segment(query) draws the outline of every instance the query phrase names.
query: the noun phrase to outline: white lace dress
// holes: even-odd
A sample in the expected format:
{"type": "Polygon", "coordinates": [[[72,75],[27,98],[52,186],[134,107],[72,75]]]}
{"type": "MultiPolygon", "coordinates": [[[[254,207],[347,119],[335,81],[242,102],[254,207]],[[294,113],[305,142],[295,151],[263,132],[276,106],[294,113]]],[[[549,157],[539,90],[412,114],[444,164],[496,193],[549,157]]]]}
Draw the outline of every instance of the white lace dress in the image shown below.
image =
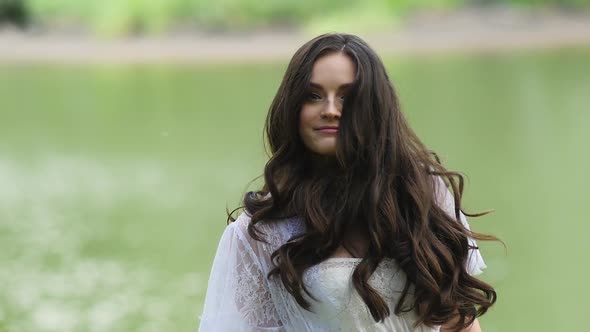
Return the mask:
{"type": "MultiPolygon", "coordinates": [[[[422,327],[414,330],[415,316],[411,313],[397,316],[393,312],[405,283],[405,275],[391,258],[382,262],[369,281],[385,298],[390,307],[391,315],[382,322],[376,323],[361,298],[352,285],[351,276],[355,267],[361,260],[356,258],[330,258],[306,270],[302,279],[317,300],[307,297],[311,304],[311,312],[300,307],[284,287],[279,278],[265,278],[272,266],[270,259],[272,252],[294,235],[303,231],[303,225],[299,218],[289,219],[273,223],[261,223],[257,225],[265,234],[268,244],[256,241],[248,237],[247,226],[251,219],[243,212],[235,222],[227,226],[220,241],[211,271],[204,308],[200,323],[199,332],[220,331],[395,331],[401,332],[412,331],[438,331],[438,328],[422,327]]],[[[467,267],[470,274],[478,274],[486,267],[478,249],[471,251],[467,267]]],[[[451,216],[454,209],[452,197],[446,188],[439,197],[443,207],[451,216]]],[[[469,228],[465,216],[461,213],[461,222],[469,228]]]]}

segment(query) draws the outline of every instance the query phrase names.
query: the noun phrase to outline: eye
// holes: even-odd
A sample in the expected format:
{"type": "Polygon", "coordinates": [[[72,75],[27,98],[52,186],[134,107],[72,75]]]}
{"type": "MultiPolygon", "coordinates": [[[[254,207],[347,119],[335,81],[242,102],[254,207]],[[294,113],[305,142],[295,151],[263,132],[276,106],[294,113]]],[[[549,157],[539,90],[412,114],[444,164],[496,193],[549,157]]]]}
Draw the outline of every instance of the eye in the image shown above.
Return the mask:
{"type": "Polygon", "coordinates": [[[307,95],[307,99],[313,101],[321,100],[322,98],[319,94],[315,93],[312,92],[307,95]]]}

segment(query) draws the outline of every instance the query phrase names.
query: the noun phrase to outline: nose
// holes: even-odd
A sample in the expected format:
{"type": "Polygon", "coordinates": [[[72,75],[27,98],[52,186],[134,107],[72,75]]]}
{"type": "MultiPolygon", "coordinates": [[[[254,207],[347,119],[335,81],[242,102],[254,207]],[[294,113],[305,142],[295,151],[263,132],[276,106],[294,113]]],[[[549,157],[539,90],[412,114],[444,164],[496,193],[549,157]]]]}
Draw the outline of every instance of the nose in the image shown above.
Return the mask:
{"type": "Polygon", "coordinates": [[[334,99],[336,98],[330,98],[327,102],[325,106],[322,111],[321,116],[325,118],[340,118],[341,113],[340,106],[336,104],[338,103],[334,99]]]}

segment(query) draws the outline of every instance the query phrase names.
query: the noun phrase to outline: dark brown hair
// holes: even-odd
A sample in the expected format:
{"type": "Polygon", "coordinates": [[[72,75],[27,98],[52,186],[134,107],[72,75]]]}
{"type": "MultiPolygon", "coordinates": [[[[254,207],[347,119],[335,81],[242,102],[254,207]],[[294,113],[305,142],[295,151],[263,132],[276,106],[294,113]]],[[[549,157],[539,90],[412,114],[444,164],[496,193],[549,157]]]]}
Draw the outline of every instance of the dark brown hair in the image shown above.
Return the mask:
{"type": "Polygon", "coordinates": [[[407,282],[395,309],[396,314],[415,311],[418,325],[438,325],[457,320],[453,328],[459,330],[471,324],[475,318],[485,313],[496,300],[496,292],[490,285],[471,276],[466,269],[469,250],[468,236],[480,240],[496,240],[493,236],[469,232],[459,221],[461,211],[471,218],[489,213],[469,214],[460,209],[464,178],[461,174],[444,168],[435,152],[428,150],[410,127],[400,109],[400,103],[382,62],[373,50],[359,37],[346,34],[326,34],[317,37],[303,45],[293,56],[268,113],[265,130],[271,156],[264,169],[265,184],[261,190],[246,193],[243,204],[252,219],[248,229],[251,238],[264,242],[263,235],[256,227],[257,223],[294,216],[300,217],[305,223],[306,232],[292,238],[272,254],[274,266],[268,277],[279,276],[285,287],[302,307],[309,310],[311,304],[303,297],[303,291],[311,296],[302,281],[303,271],[331,256],[340,245],[346,245],[346,235],[353,230],[364,235],[368,242],[368,250],[354,271],[352,278],[354,286],[368,307],[374,319],[379,322],[392,313],[383,298],[367,281],[384,258],[393,258],[407,276],[407,282]],[[309,84],[314,63],[320,56],[341,51],[355,63],[357,72],[353,85],[345,97],[340,122],[335,158],[318,169],[317,157],[304,146],[298,131],[300,111],[310,88],[309,84]],[[449,186],[454,198],[454,216],[450,216],[437,205],[435,195],[437,179],[446,179],[444,186],[449,186]],[[414,286],[414,294],[408,297],[410,286],[414,286]]]}

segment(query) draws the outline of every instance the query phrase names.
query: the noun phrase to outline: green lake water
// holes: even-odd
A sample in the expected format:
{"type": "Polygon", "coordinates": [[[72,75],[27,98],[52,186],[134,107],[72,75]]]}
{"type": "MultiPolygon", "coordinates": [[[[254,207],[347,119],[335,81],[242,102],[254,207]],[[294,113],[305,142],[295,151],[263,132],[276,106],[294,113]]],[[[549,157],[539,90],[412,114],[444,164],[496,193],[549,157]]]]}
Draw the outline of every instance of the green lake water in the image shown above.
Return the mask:
{"type": "MultiPolygon", "coordinates": [[[[210,265],[225,222],[225,210],[238,206],[243,193],[261,182],[247,183],[260,174],[266,158],[262,145],[262,128],[268,107],[281,79],[286,63],[259,65],[142,65],[0,66],[0,324],[0,331],[195,331],[202,307],[210,265]]],[[[589,190],[590,150],[590,49],[574,49],[497,55],[463,55],[385,59],[411,124],[427,145],[439,153],[447,167],[467,174],[464,205],[469,212],[495,209],[493,214],[469,220],[474,230],[495,234],[507,243],[507,253],[499,243],[479,243],[488,268],[481,277],[497,288],[499,301],[481,320],[485,332],[514,331],[584,331],[590,294],[585,285],[590,269],[586,255],[590,252],[589,190]]]]}

